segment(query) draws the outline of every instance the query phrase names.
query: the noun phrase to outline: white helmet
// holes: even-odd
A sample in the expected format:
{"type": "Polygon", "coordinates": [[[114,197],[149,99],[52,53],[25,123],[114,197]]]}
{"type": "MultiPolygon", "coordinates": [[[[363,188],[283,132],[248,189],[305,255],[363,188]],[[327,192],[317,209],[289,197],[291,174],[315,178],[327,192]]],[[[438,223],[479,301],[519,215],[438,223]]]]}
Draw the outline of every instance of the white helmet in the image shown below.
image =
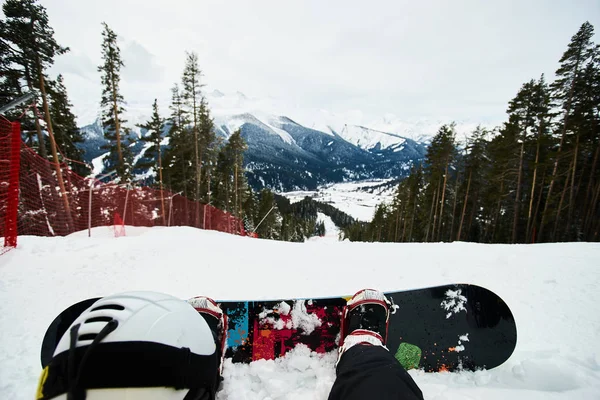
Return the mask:
{"type": "Polygon", "coordinates": [[[206,321],[186,302],[166,294],[151,292],[129,292],[106,297],[97,301],[74,321],[58,343],[52,360],[42,373],[37,399],[66,399],[70,400],[119,399],[211,399],[219,383],[218,357],[213,336],[206,321]]]}

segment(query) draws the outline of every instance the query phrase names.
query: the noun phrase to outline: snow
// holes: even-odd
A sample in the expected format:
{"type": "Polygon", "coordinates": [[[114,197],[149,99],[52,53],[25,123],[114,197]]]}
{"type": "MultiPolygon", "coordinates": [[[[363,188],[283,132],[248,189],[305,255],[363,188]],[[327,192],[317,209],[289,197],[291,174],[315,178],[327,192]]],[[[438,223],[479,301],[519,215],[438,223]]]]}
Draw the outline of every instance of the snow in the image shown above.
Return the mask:
{"type": "MultiPolygon", "coordinates": [[[[380,149],[384,149],[395,146],[401,146],[406,140],[406,139],[396,135],[367,128],[363,126],[345,125],[343,129],[337,133],[347,141],[363,149],[370,150],[379,145],[380,149]]],[[[398,149],[394,149],[395,153],[398,149]]]]}
{"type": "Polygon", "coordinates": [[[317,212],[317,222],[319,223],[323,222],[325,229],[325,234],[322,238],[317,236],[309,238],[310,241],[326,242],[335,241],[339,241],[340,229],[338,228],[330,217],[320,212],[317,212]]]}
{"type": "Polygon", "coordinates": [[[390,181],[392,179],[382,180],[356,181],[325,185],[318,187],[316,191],[298,191],[279,193],[289,199],[292,203],[300,201],[307,196],[321,202],[332,204],[333,206],[360,221],[371,221],[373,217],[376,207],[383,202],[390,203],[396,188],[394,185],[383,188],[372,188],[390,181]]]}
{"type": "Polygon", "coordinates": [[[93,159],[92,160],[92,164],[93,168],[92,172],[92,176],[95,177],[103,172],[104,168],[104,163],[103,165],[104,159],[111,153],[107,152],[93,159]]]}
{"type": "MultiPolygon", "coordinates": [[[[535,245],[490,245],[459,242],[418,244],[327,242],[290,243],[241,237],[184,227],[164,228],[135,228],[127,226],[127,236],[116,238],[109,227],[95,228],[90,239],[85,232],[57,238],[19,237],[19,247],[0,257],[0,399],[32,399],[40,372],[39,354],[41,341],[48,325],[61,310],[82,299],[133,290],[153,290],[188,298],[203,294],[219,299],[301,298],[350,294],[367,286],[391,291],[457,282],[470,282],[486,287],[500,295],[511,308],[517,322],[518,344],[509,361],[494,369],[472,372],[427,374],[417,370],[409,371],[428,400],[499,399],[529,400],[544,399],[598,399],[600,391],[600,305],[597,298],[600,286],[600,243],[566,243],[535,245]],[[282,281],[282,264],[289,273],[282,281]]],[[[218,395],[219,400],[248,399],[326,399],[335,377],[335,354],[318,355],[299,347],[286,357],[276,361],[258,361],[249,365],[225,364],[223,389],[218,395]]],[[[468,332],[462,332],[456,339],[457,346],[465,346],[468,332]]]]}

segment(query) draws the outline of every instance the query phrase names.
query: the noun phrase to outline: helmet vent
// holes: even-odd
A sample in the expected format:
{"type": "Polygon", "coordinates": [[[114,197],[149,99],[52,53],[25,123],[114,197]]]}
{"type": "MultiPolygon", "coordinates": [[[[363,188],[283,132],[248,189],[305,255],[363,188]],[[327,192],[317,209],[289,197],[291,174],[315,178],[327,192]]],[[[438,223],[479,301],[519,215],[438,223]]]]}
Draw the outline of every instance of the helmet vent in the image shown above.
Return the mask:
{"type": "Polygon", "coordinates": [[[125,309],[125,307],[121,305],[115,304],[109,304],[107,305],[102,305],[94,308],[90,311],[107,310],[117,310],[121,311],[125,309]]]}
{"type": "Polygon", "coordinates": [[[84,323],[103,322],[108,322],[112,321],[112,318],[110,317],[105,316],[102,316],[98,317],[94,317],[86,320],[84,323]]]}
{"type": "Polygon", "coordinates": [[[80,341],[93,340],[94,340],[97,335],[96,333],[87,333],[89,334],[84,334],[79,336],[78,338],[80,341]]]}

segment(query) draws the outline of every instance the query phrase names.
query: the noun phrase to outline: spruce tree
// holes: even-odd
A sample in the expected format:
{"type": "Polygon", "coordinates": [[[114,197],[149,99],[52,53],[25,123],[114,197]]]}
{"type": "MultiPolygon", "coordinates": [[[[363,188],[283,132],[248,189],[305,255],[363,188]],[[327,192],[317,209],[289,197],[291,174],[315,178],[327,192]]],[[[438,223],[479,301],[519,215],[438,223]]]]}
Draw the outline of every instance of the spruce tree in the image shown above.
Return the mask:
{"type": "MultiPolygon", "coordinates": [[[[54,38],[54,31],[50,25],[46,9],[35,0],[7,0],[3,5],[3,10],[6,20],[1,22],[0,29],[1,39],[4,43],[0,49],[7,58],[1,63],[3,68],[7,69],[8,75],[1,81],[8,91],[12,90],[16,95],[20,90],[18,81],[23,81],[31,93],[36,89],[40,91],[43,109],[40,116],[45,121],[51,147],[54,168],[67,218],[66,232],[70,232],[73,227],[69,200],[62,175],[49,107],[47,94],[46,71],[54,62],[54,58],[67,52],[68,48],[60,46],[54,38]]],[[[37,113],[33,117],[38,139],[39,152],[43,159],[47,157],[45,142],[37,113]]]]}
{"type": "Polygon", "coordinates": [[[128,130],[123,128],[124,123],[128,122],[123,118],[125,101],[120,92],[120,71],[124,64],[121,57],[116,33],[103,21],[102,44],[102,54],[103,64],[98,67],[98,71],[101,72],[101,81],[103,88],[101,100],[102,116],[102,122],[105,138],[109,140],[107,149],[111,152],[105,161],[110,169],[115,169],[119,182],[129,182],[131,178],[131,153],[126,139],[128,135],[128,130]]]}
{"type": "Polygon", "coordinates": [[[242,204],[242,212],[244,225],[246,232],[253,232],[257,223],[257,211],[258,213],[257,204],[257,200],[254,192],[250,186],[247,186],[245,190],[244,197],[243,195],[244,200],[242,204]]]}
{"type": "MultiPolygon", "coordinates": [[[[589,22],[585,22],[571,39],[567,49],[559,61],[561,65],[556,72],[557,78],[551,86],[555,103],[561,110],[561,121],[559,126],[560,140],[554,159],[554,163],[542,216],[538,240],[544,240],[544,231],[547,221],[550,217],[551,206],[556,205],[552,198],[555,194],[553,190],[559,177],[559,163],[562,157],[562,151],[566,143],[567,136],[575,134],[573,124],[570,119],[576,93],[575,89],[586,63],[593,57],[596,47],[591,40],[594,33],[594,28],[589,22]]],[[[556,209],[555,224],[555,232],[557,231],[562,205],[562,199],[556,209]]],[[[576,166],[572,162],[566,173],[576,166]]],[[[578,148],[574,154],[575,158],[578,148]]],[[[572,203],[569,208],[572,209],[572,203]]]]}
{"type": "Polygon", "coordinates": [[[155,99],[152,108],[153,112],[150,120],[139,126],[143,129],[147,130],[147,134],[139,139],[150,144],[150,147],[146,149],[146,154],[152,154],[155,159],[154,161],[150,163],[142,161],[142,159],[138,162],[138,166],[147,168],[152,167],[157,178],[161,195],[161,213],[163,225],[166,225],[165,208],[165,203],[163,189],[163,175],[161,143],[163,139],[162,134],[164,130],[164,122],[159,113],[157,99],[155,99]]]}
{"type": "Polygon", "coordinates": [[[273,193],[268,189],[263,189],[260,194],[260,198],[258,206],[258,224],[256,231],[261,238],[270,239],[280,239],[280,236],[282,219],[275,201],[273,193]]]}
{"type": "Polygon", "coordinates": [[[428,195],[431,206],[427,226],[425,241],[436,241],[441,236],[443,224],[445,220],[444,208],[446,200],[446,191],[451,162],[453,161],[455,154],[455,125],[451,124],[442,126],[432,140],[431,144],[428,148],[426,156],[428,187],[428,195]]]}
{"type": "MultiPolygon", "coordinates": [[[[200,148],[200,134],[199,130],[201,112],[202,98],[201,89],[202,85],[200,81],[202,74],[198,64],[198,60],[197,53],[186,53],[186,60],[182,80],[182,84],[183,88],[182,95],[186,109],[190,116],[190,121],[194,140],[193,140],[195,175],[195,187],[194,200],[199,201],[201,197],[201,187],[202,177],[201,173],[202,161],[202,152],[200,148]]],[[[199,218],[199,214],[197,211],[197,218],[199,218]]]]}
{"type": "Polygon", "coordinates": [[[185,109],[181,91],[176,83],[171,91],[172,97],[170,108],[171,112],[169,120],[170,126],[167,136],[169,141],[169,145],[165,152],[164,163],[165,182],[170,189],[175,192],[182,192],[182,195],[187,198],[193,198],[195,183],[195,169],[193,164],[194,156],[194,136],[189,126],[189,115],[185,109]]]}
{"type": "Polygon", "coordinates": [[[62,75],[58,75],[56,81],[48,81],[48,92],[50,103],[50,113],[53,123],[55,140],[57,145],[61,150],[69,167],[80,176],[84,177],[90,174],[90,168],[83,160],[83,151],[78,147],[85,141],[76,123],[76,118],[71,109],[72,105],[69,100],[62,75]]]}
{"type": "MultiPolygon", "coordinates": [[[[2,79],[2,84],[4,95],[18,97],[22,92],[22,87],[27,87],[28,91],[40,90],[42,103],[42,109],[38,111],[45,121],[51,145],[55,146],[51,121],[46,93],[46,71],[54,62],[55,57],[66,53],[69,49],[58,44],[54,37],[54,31],[50,25],[46,9],[35,0],[6,0],[2,7],[6,20],[0,22],[0,37],[2,57],[1,68],[7,73],[2,79]]],[[[40,155],[44,158],[48,158],[42,128],[34,109],[30,111],[37,134],[37,139],[40,155]]],[[[53,148],[53,161],[58,164],[57,150],[53,148]]],[[[57,172],[59,181],[63,182],[61,173],[57,172]]]]}
{"type": "Polygon", "coordinates": [[[206,99],[202,96],[200,103],[198,131],[198,148],[200,155],[200,160],[202,181],[200,193],[200,198],[210,205],[211,201],[211,189],[212,175],[214,170],[219,149],[222,143],[221,138],[217,139],[214,129],[214,125],[206,99]]]}

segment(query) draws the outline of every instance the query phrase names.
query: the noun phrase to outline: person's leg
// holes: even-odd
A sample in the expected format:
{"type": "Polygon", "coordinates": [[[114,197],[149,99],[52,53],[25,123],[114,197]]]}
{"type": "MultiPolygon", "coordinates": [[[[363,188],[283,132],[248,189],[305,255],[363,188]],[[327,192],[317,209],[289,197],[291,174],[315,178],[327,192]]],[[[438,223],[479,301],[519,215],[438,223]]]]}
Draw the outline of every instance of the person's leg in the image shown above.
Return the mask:
{"type": "Polygon", "coordinates": [[[337,377],[330,393],[329,400],[370,400],[375,399],[392,400],[422,400],[423,396],[417,385],[386,347],[388,327],[391,303],[382,292],[371,289],[365,289],[356,293],[347,303],[342,315],[340,347],[336,372],[337,377]]]}
{"type": "Polygon", "coordinates": [[[329,396],[329,400],[371,400],[375,399],[388,400],[423,400],[423,394],[414,381],[389,351],[381,346],[365,344],[356,344],[343,353],[336,368],[337,377],[329,396]]]}

